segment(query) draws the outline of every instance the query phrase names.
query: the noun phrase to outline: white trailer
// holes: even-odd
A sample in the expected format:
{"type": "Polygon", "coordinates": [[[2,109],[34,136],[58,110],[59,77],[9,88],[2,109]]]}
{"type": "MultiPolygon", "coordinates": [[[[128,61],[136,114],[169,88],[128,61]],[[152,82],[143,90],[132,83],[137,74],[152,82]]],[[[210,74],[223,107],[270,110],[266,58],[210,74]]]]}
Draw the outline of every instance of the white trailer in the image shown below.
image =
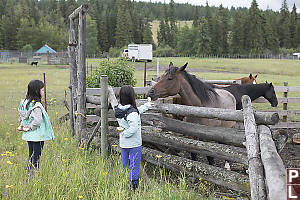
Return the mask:
{"type": "Polygon", "coordinates": [[[146,61],[151,62],[153,58],[152,53],[152,44],[129,44],[128,46],[128,50],[123,50],[123,56],[126,57],[134,62],[137,61],[146,61]]]}

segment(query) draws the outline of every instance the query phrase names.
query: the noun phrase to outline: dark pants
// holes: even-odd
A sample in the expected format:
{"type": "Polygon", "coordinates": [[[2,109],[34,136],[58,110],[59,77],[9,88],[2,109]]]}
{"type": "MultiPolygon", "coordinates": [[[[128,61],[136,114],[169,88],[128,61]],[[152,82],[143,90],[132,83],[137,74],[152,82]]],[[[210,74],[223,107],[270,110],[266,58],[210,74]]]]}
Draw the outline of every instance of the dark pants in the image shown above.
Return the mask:
{"type": "Polygon", "coordinates": [[[139,178],[139,174],[140,164],[141,160],[142,146],[138,146],[140,147],[128,148],[121,148],[122,161],[121,165],[122,171],[129,167],[130,167],[130,176],[131,180],[138,180],[139,178]]]}
{"type": "Polygon", "coordinates": [[[29,150],[29,169],[33,168],[31,167],[38,168],[38,165],[42,150],[44,145],[44,141],[34,142],[30,141],[26,141],[28,142],[29,150]]]}

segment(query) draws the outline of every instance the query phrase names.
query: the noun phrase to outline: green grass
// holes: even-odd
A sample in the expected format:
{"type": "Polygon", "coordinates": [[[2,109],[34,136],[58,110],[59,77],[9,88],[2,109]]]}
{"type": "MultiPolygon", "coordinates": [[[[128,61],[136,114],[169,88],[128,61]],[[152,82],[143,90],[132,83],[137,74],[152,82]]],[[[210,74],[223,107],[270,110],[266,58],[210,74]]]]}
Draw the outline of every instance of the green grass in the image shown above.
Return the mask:
{"type": "Polygon", "coordinates": [[[92,151],[85,151],[78,148],[76,138],[73,138],[70,134],[68,122],[64,124],[58,124],[58,118],[67,112],[63,105],[64,94],[64,90],[67,90],[69,73],[67,68],[45,65],[41,65],[37,68],[21,64],[0,64],[0,166],[0,199],[18,199],[22,200],[33,199],[81,199],[130,199],[202,199],[201,191],[208,193],[207,187],[201,182],[192,188],[186,183],[183,174],[173,178],[171,183],[168,179],[169,174],[164,172],[164,170],[151,166],[146,167],[150,178],[149,184],[145,185],[143,179],[138,190],[134,195],[130,190],[130,184],[128,173],[121,175],[119,174],[120,162],[120,155],[116,154],[111,154],[108,160],[102,160],[98,150],[92,151]],[[41,158],[40,169],[29,175],[25,172],[28,154],[28,147],[26,142],[21,140],[21,133],[16,131],[18,115],[16,108],[19,104],[20,99],[25,97],[28,82],[33,79],[43,79],[43,72],[46,72],[47,82],[47,88],[48,100],[52,99],[51,103],[48,107],[48,112],[51,119],[56,137],[55,141],[50,141],[46,142],[41,158]]]}

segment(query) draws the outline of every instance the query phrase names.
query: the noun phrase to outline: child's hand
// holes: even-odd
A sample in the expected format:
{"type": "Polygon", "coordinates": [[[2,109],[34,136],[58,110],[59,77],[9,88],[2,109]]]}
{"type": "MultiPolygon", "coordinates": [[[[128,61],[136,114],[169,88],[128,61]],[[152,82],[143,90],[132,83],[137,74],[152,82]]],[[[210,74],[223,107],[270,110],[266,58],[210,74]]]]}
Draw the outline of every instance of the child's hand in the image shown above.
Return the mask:
{"type": "Polygon", "coordinates": [[[30,130],[30,128],[25,126],[23,128],[24,133],[25,132],[26,132],[30,130]]]}
{"type": "Polygon", "coordinates": [[[122,127],[117,127],[116,129],[119,134],[121,132],[125,129],[122,127]]]}
{"type": "Polygon", "coordinates": [[[21,126],[17,127],[18,132],[19,131],[23,131],[23,126],[19,125],[21,126]]]}

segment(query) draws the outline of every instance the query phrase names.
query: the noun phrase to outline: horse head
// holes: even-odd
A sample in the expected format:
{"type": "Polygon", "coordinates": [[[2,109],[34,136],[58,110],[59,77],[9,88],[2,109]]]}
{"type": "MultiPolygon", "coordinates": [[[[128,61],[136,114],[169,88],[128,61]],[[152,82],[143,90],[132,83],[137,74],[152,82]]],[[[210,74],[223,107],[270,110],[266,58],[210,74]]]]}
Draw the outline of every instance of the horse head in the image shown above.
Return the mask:
{"type": "Polygon", "coordinates": [[[161,98],[175,95],[179,93],[181,86],[180,88],[181,78],[180,73],[185,70],[185,67],[186,69],[188,63],[187,63],[183,66],[179,68],[174,66],[172,62],[170,62],[169,67],[161,77],[159,81],[151,88],[147,94],[148,97],[151,97],[152,100],[156,100],[160,97],[161,98]]]}
{"type": "Polygon", "coordinates": [[[249,78],[246,83],[247,84],[257,84],[256,79],[258,75],[256,74],[254,77],[250,72],[249,77],[249,78]]]}
{"type": "Polygon", "coordinates": [[[273,82],[269,83],[266,80],[267,88],[267,89],[264,95],[264,99],[265,97],[270,103],[272,107],[277,107],[278,103],[278,102],[274,88],[273,84],[271,83],[273,82]]]}

